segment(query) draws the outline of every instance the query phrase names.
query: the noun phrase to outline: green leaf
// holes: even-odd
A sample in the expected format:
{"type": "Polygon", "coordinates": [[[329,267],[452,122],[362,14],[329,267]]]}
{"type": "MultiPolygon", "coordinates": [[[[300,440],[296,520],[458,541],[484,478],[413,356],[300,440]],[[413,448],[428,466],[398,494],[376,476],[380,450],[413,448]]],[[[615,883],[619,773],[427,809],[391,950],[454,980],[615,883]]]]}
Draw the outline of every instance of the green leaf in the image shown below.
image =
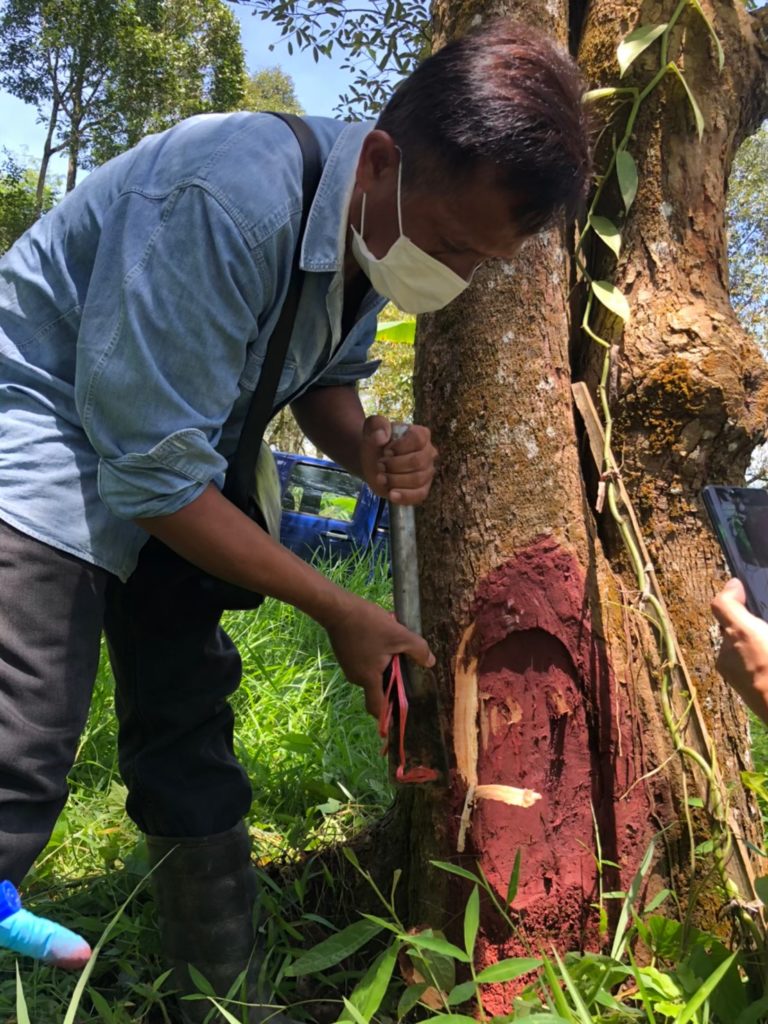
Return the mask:
{"type": "Polygon", "coordinates": [[[705,124],[703,115],[683,73],[673,61],[669,67],[677,76],[684,88],[690,103],[694,116],[698,136],[700,141],[703,136],[705,124]]]}
{"type": "Polygon", "coordinates": [[[647,987],[665,999],[679,1001],[683,999],[684,993],[682,989],[670,975],[659,970],[653,966],[648,966],[639,968],[638,972],[642,977],[647,987]]]}
{"type": "Polygon", "coordinates": [[[711,22],[701,6],[699,0],[690,0],[691,4],[698,12],[704,21],[715,44],[718,60],[719,71],[723,69],[725,60],[725,56],[721,42],[711,22]]]}
{"type": "Polygon", "coordinates": [[[352,1004],[348,998],[342,996],[343,1003],[346,1011],[349,1015],[349,1017],[340,1017],[339,1020],[350,1019],[356,1024],[369,1024],[369,1023],[356,1007],[352,1004]]]}
{"type": "Polygon", "coordinates": [[[443,953],[425,950],[418,950],[412,947],[408,951],[409,957],[421,976],[430,981],[432,986],[443,992],[449,992],[456,984],[456,962],[452,956],[448,956],[443,953]]]}
{"type": "Polygon", "coordinates": [[[403,936],[412,946],[429,950],[460,961],[464,963],[469,963],[469,958],[466,953],[456,946],[444,939],[416,934],[403,936]]]}
{"type": "Polygon", "coordinates": [[[590,224],[595,232],[601,240],[614,253],[616,257],[619,257],[621,248],[621,234],[617,226],[608,218],[596,215],[590,216],[590,224]]]}
{"type": "Polygon", "coordinates": [[[452,1006],[456,1005],[460,1005],[473,997],[477,987],[475,981],[468,981],[454,987],[448,995],[448,1004],[452,1006]]]}
{"type": "Polygon", "coordinates": [[[759,876],[755,878],[754,888],[755,886],[755,891],[758,897],[765,906],[768,906],[768,876],[759,876]]]}
{"type": "Polygon", "coordinates": [[[509,958],[490,965],[477,974],[477,980],[483,983],[497,983],[511,981],[542,966],[542,960],[537,958],[509,958]]]}
{"type": "Polygon", "coordinates": [[[667,22],[656,25],[648,25],[639,27],[627,35],[617,49],[617,57],[622,77],[637,57],[649,47],[667,29],[667,22]]]}
{"type": "Polygon", "coordinates": [[[759,772],[741,771],[740,776],[742,784],[748,789],[754,792],[764,800],[768,801],[768,775],[759,772]]]}
{"type": "Polygon", "coordinates": [[[412,985],[405,989],[398,1003],[397,1013],[398,1021],[404,1017],[416,1006],[424,992],[431,987],[429,982],[423,982],[418,984],[412,985]]]}
{"type": "Polygon", "coordinates": [[[464,936],[465,948],[469,962],[472,960],[479,924],[479,891],[476,885],[471,892],[466,906],[464,918],[464,936]]]}
{"type": "Polygon", "coordinates": [[[656,844],[652,840],[645,853],[642,861],[634,877],[624,903],[616,929],[610,954],[611,958],[618,961],[622,959],[627,937],[626,933],[629,924],[630,912],[639,893],[644,878],[651,866],[656,844]]]}
{"type": "Polygon", "coordinates": [[[742,1011],[736,1020],[734,1024],[761,1024],[768,1016],[768,996],[763,996],[756,1002],[751,1004],[742,1011]]]}
{"type": "Polygon", "coordinates": [[[28,1009],[19,971],[18,960],[15,964],[16,978],[16,1013],[18,1020],[18,1024],[31,1024],[28,1009]]]}
{"type": "Polygon", "coordinates": [[[476,1018],[461,1014],[436,1014],[429,1018],[430,1024],[477,1024],[476,1018]]]}
{"type": "Polygon", "coordinates": [[[380,925],[374,921],[363,919],[345,928],[340,932],[324,940],[301,956],[285,970],[286,977],[296,977],[319,972],[342,961],[362,947],[381,931],[380,925]]]}
{"type": "Polygon", "coordinates": [[[593,1024],[592,1019],[577,985],[571,975],[559,953],[555,949],[554,954],[556,958],[559,969],[572,1000],[581,1024],[593,1024]]]}
{"type": "Polygon", "coordinates": [[[241,1021],[236,1017],[215,998],[210,998],[210,1001],[227,1022],[227,1024],[241,1024],[241,1021]]]}
{"type": "Polygon", "coordinates": [[[575,1020],[561,987],[558,979],[551,962],[547,957],[543,957],[544,976],[555,1008],[558,1014],[562,1015],[569,1024],[573,1024],[575,1020]]]}
{"type": "Polygon", "coordinates": [[[416,323],[415,319],[402,320],[378,323],[375,340],[392,342],[413,345],[415,337],[416,323]]]}
{"type": "MultiPolygon", "coordinates": [[[[399,928],[385,919],[375,915],[365,913],[361,915],[365,919],[378,924],[381,929],[388,930],[398,935],[402,934],[399,928]]],[[[311,915],[303,915],[308,917],[311,915]]]]}
{"type": "Polygon", "coordinates": [[[625,295],[610,281],[592,281],[591,289],[600,303],[626,323],[630,318],[630,308],[625,295]]]}
{"type": "Polygon", "coordinates": [[[429,862],[440,869],[466,879],[475,884],[482,883],[478,876],[472,872],[459,866],[446,862],[433,860],[429,862]]]}
{"type": "Polygon", "coordinates": [[[631,154],[622,148],[616,154],[616,168],[619,187],[626,211],[629,210],[637,194],[639,177],[636,162],[631,154]]]}
{"type": "Polygon", "coordinates": [[[518,891],[521,862],[521,851],[518,849],[516,853],[512,871],[510,877],[506,897],[506,906],[510,907],[516,897],[518,891]]]}
{"type": "Polygon", "coordinates": [[[105,1024],[116,1024],[116,1018],[108,1002],[101,993],[89,987],[87,991],[94,1007],[105,1024]]]}
{"type": "Polygon", "coordinates": [[[187,965],[190,977],[198,992],[208,996],[212,996],[216,995],[214,988],[204,975],[192,964],[187,965]]]}
{"type": "Polygon", "coordinates": [[[676,1019],[675,1024],[686,1024],[693,1019],[697,1011],[709,997],[724,977],[736,959],[738,953],[734,953],[721,963],[701,985],[684,1007],[681,1013],[676,1019]]]}
{"type": "Polygon", "coordinates": [[[612,97],[618,94],[619,90],[613,87],[603,87],[590,90],[584,93],[582,98],[582,102],[589,103],[612,97]]]}
{"type": "MultiPolygon", "coordinates": [[[[350,1002],[369,1021],[379,1008],[388,988],[397,959],[397,954],[400,947],[399,942],[395,941],[372,963],[361,980],[357,984],[350,997],[350,1002]]],[[[342,1014],[339,1020],[348,1020],[347,1014],[342,1014]]]]}

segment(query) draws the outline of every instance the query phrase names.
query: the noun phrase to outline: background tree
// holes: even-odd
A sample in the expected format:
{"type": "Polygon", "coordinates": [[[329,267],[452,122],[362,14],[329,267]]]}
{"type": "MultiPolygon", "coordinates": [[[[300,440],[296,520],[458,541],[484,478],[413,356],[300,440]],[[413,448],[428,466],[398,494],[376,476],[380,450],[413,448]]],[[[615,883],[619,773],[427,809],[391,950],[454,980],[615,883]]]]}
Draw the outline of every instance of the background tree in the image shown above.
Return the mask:
{"type": "Polygon", "coordinates": [[[87,160],[89,164],[100,163],[135,144],[147,134],[164,130],[183,119],[196,114],[239,109],[243,105],[247,81],[238,21],[223,0],[136,0],[137,19],[120,50],[113,72],[106,78],[104,98],[105,114],[92,132],[87,160]]]}
{"type": "MultiPolygon", "coordinates": [[[[36,197],[37,169],[33,166],[23,164],[6,149],[2,149],[3,155],[0,161],[0,255],[9,249],[13,243],[34,221],[38,215],[36,197]]],[[[43,197],[42,213],[53,207],[57,197],[57,187],[46,186],[43,197]]]]}
{"type": "Polygon", "coordinates": [[[339,110],[352,120],[374,115],[388,98],[397,82],[430,52],[432,32],[428,5],[421,0],[373,0],[358,7],[351,7],[345,3],[315,3],[310,0],[282,0],[278,4],[265,0],[229,0],[239,5],[253,8],[254,14],[277,24],[281,29],[289,56],[296,49],[311,52],[315,60],[340,54],[342,69],[352,73],[353,80],[349,90],[339,98],[339,110]]]}
{"type": "Polygon", "coordinates": [[[728,201],[727,205],[728,231],[729,282],[731,299],[735,309],[745,327],[752,332],[764,349],[768,343],[768,242],[768,125],[764,124],[754,135],[746,139],[736,155],[728,184],[728,201]]]}
{"type": "Polygon", "coordinates": [[[36,106],[39,118],[47,124],[37,188],[37,208],[42,210],[43,192],[50,159],[58,151],[68,152],[67,192],[75,186],[78,167],[101,161],[132,144],[148,131],[162,128],[189,114],[212,109],[233,109],[241,104],[244,87],[244,61],[236,21],[222,0],[3,0],[0,4],[0,85],[19,98],[36,106]]]}
{"type": "Polygon", "coordinates": [[[295,94],[295,85],[291,76],[277,65],[272,67],[264,68],[249,75],[246,84],[243,108],[249,110],[273,111],[301,115],[305,113],[295,94]]]}

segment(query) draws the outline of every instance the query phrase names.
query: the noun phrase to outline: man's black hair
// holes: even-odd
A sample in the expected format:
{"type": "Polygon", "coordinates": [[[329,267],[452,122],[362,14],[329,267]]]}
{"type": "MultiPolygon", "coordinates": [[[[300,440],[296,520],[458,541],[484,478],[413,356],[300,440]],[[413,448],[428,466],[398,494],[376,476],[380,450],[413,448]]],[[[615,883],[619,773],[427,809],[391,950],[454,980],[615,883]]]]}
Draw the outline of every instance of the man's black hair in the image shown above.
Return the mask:
{"type": "Polygon", "coordinates": [[[560,211],[573,218],[586,197],[591,170],[589,135],[582,102],[583,84],[577,67],[571,58],[543,33],[509,19],[498,19],[450,43],[425,60],[397,89],[378,118],[377,127],[391,135],[402,151],[404,184],[408,188],[433,190],[445,182],[449,187],[465,184],[483,166],[496,167],[499,184],[515,198],[515,216],[524,232],[536,232],[547,226],[560,211]]]}

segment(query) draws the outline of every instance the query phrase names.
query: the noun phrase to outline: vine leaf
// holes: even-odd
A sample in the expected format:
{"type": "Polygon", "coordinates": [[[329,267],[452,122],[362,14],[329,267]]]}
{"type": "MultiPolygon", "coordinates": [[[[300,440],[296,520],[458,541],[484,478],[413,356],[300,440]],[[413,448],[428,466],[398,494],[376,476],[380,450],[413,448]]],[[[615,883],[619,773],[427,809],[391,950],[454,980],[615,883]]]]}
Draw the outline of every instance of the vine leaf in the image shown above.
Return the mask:
{"type": "Polygon", "coordinates": [[[621,234],[617,226],[608,218],[596,215],[590,216],[590,224],[595,232],[605,245],[609,247],[618,258],[620,254],[621,246],[621,234]]]}
{"type": "Polygon", "coordinates": [[[626,36],[617,49],[617,57],[622,77],[637,57],[655,41],[667,29],[667,22],[656,25],[647,25],[638,27],[626,36]]]}
{"type": "Polygon", "coordinates": [[[626,323],[630,318],[630,310],[627,298],[612,282],[602,280],[591,282],[591,288],[598,301],[610,311],[626,323]]]}
{"type": "Polygon", "coordinates": [[[715,45],[718,59],[718,64],[719,70],[723,69],[725,61],[725,56],[723,48],[719,38],[710,20],[703,9],[699,0],[690,0],[691,4],[698,12],[705,23],[715,45]]]}
{"type": "Polygon", "coordinates": [[[638,188],[638,174],[636,162],[631,154],[627,151],[622,149],[617,152],[616,159],[616,168],[619,186],[625,208],[628,212],[636,196],[638,188]]]}
{"type": "Polygon", "coordinates": [[[702,138],[705,124],[703,115],[694,95],[690,88],[684,75],[675,63],[673,62],[668,66],[677,76],[683,85],[692,108],[695,120],[699,141],[702,138]]]}
{"type": "Polygon", "coordinates": [[[589,90],[583,94],[582,101],[586,104],[618,95],[619,91],[617,88],[611,87],[603,87],[589,90]]]}

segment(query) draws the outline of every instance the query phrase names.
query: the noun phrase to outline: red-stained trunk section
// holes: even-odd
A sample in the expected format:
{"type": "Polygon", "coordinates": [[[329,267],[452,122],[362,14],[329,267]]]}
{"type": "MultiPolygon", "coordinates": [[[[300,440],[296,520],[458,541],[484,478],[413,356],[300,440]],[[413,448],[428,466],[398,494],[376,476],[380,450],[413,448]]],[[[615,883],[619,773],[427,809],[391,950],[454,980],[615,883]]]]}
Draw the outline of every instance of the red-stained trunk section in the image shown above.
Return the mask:
{"type": "MultiPolygon", "coordinates": [[[[542,798],[527,810],[491,800],[479,800],[472,819],[471,846],[500,897],[505,897],[517,850],[521,851],[520,885],[513,906],[522,934],[505,941],[489,914],[479,952],[479,966],[529,951],[523,934],[533,936],[538,947],[548,935],[563,949],[598,945],[597,916],[592,907],[598,896],[594,815],[597,821],[603,858],[633,869],[651,835],[646,825],[650,813],[642,785],[620,799],[636,780],[625,688],[616,683],[602,638],[593,629],[585,574],[573,554],[549,536],[536,541],[485,579],[477,589],[471,655],[476,658],[480,735],[477,772],[478,784],[502,784],[535,790],[542,798]]],[[[509,1010],[510,986],[500,985],[485,998],[488,1012],[509,1010]]],[[[604,869],[609,889],[612,870],[604,869]]]]}

